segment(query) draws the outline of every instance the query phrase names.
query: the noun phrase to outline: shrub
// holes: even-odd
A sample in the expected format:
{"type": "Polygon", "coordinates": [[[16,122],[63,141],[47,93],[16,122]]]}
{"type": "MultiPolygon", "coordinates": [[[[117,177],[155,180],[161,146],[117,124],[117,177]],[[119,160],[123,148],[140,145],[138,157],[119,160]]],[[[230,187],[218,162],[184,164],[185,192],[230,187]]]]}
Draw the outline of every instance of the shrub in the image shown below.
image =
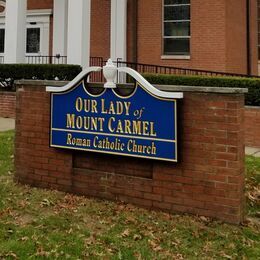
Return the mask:
{"type": "Polygon", "coordinates": [[[214,87],[218,87],[241,88],[248,88],[248,92],[245,96],[245,101],[246,105],[256,106],[260,106],[260,79],[256,78],[229,77],[211,76],[194,76],[172,75],[150,74],[145,74],[143,75],[151,84],[172,85],[197,86],[214,87]]]}
{"type": "Polygon", "coordinates": [[[78,65],[66,65],[46,64],[0,64],[0,79],[6,79],[10,78],[15,80],[22,79],[31,79],[48,80],[52,80],[56,79],[61,80],[71,80],[75,77],[81,72],[82,68],[78,65]]]}

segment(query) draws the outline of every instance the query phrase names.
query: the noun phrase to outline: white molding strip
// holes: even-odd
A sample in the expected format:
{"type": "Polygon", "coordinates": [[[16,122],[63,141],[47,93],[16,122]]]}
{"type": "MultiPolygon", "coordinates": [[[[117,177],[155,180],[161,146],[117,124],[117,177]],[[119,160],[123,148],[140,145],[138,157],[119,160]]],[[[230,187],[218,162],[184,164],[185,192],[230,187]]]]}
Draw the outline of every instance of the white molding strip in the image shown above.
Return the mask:
{"type": "Polygon", "coordinates": [[[177,99],[182,99],[183,97],[183,92],[169,92],[161,91],[156,88],[152,85],[142,76],[139,73],[132,69],[127,67],[120,67],[122,68],[118,68],[118,72],[124,72],[130,75],[131,76],[145,88],[147,89],[147,91],[158,97],[162,98],[177,99]]]}
{"type": "Polygon", "coordinates": [[[100,67],[90,67],[85,69],[82,72],[76,76],[73,80],[64,86],[62,87],[57,87],[47,86],[46,89],[47,92],[55,92],[55,93],[68,91],[81,81],[82,81],[84,77],[85,77],[92,72],[96,72],[101,71],[102,68],[100,67]]]}
{"type": "Polygon", "coordinates": [[[52,9],[35,9],[33,10],[27,10],[27,16],[49,16],[53,14],[53,13],[52,9]]]}

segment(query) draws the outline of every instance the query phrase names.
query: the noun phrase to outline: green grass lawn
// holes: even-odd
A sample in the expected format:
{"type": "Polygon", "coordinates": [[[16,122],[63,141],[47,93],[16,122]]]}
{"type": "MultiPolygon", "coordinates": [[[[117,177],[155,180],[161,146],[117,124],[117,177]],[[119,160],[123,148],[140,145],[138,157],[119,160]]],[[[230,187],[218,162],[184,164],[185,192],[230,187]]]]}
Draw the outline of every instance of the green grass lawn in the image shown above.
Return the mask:
{"type": "Polygon", "coordinates": [[[152,212],[129,205],[91,199],[67,194],[60,192],[43,190],[20,185],[13,182],[13,132],[0,133],[0,259],[150,259],[260,259],[260,228],[259,221],[260,209],[259,205],[260,175],[260,158],[246,157],[247,171],[247,185],[246,185],[248,220],[244,225],[236,226],[226,224],[203,217],[196,217],[185,215],[174,215],[158,212],[152,212]]]}

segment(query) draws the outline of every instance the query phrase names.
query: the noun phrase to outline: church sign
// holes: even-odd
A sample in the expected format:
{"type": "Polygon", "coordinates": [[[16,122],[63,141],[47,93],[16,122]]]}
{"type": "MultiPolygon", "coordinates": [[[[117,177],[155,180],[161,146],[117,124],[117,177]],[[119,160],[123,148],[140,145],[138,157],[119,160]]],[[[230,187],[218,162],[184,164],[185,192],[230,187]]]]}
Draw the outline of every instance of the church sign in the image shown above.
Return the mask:
{"type": "Polygon", "coordinates": [[[47,87],[47,91],[51,92],[51,115],[50,146],[53,147],[95,152],[160,160],[177,162],[177,99],[183,97],[183,93],[164,92],[157,89],[150,84],[139,74],[135,71],[129,68],[116,68],[110,60],[103,68],[103,72],[107,81],[102,92],[96,95],[90,93],[84,84],[83,78],[91,72],[102,69],[98,67],[91,67],[85,70],[77,76],[74,80],[64,87],[47,87]],[[134,91],[128,96],[121,96],[115,89],[114,79],[117,72],[124,72],[129,74],[137,81],[134,91]]]}

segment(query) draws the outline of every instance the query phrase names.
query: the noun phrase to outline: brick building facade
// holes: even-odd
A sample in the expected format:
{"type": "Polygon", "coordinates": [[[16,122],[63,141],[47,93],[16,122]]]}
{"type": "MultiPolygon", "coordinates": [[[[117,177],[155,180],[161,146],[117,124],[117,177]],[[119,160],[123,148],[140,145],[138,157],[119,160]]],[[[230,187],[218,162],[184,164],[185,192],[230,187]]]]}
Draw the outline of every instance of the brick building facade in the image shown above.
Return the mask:
{"type": "MultiPolygon", "coordinates": [[[[28,45],[38,41],[38,46],[31,49],[31,55],[57,55],[68,56],[68,63],[78,63],[84,66],[88,65],[89,57],[118,58],[132,62],[171,66],[247,74],[257,74],[257,0],[221,0],[217,1],[187,0],[178,1],[172,0],[84,0],[44,0],[40,1],[27,0],[27,27],[35,28],[29,32],[31,36],[28,44],[28,35],[26,49],[30,51],[28,45]],[[46,20],[42,21],[39,17],[45,16],[46,20]],[[37,24],[40,29],[36,32],[37,24]],[[74,16],[78,13],[78,17],[74,16]]],[[[4,28],[4,19],[0,20],[0,30],[4,28]]],[[[6,15],[3,11],[0,19],[6,15]]]]}

